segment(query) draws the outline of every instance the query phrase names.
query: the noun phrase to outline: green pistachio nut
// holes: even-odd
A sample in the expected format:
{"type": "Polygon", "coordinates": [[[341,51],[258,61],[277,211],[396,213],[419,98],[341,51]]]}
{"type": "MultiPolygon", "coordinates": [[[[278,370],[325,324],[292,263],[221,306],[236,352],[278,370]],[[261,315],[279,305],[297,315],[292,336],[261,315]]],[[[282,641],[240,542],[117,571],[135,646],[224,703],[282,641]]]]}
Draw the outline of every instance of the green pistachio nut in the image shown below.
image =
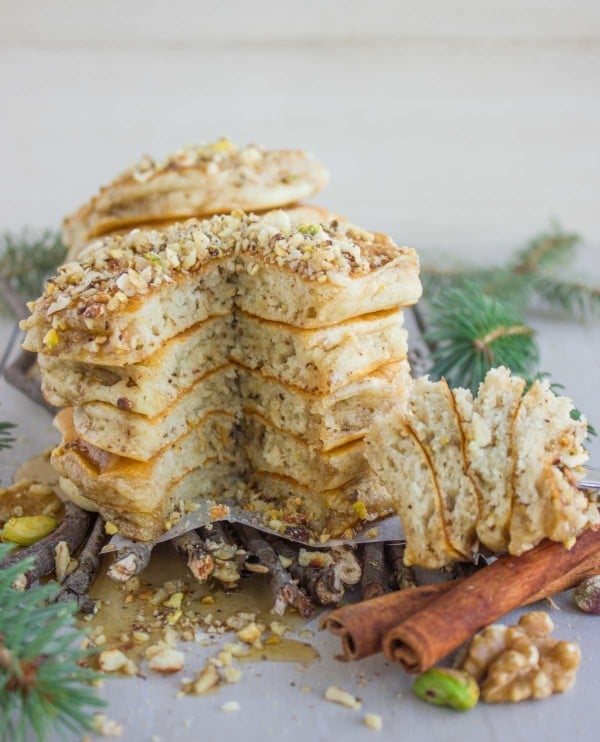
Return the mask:
{"type": "Polygon", "coordinates": [[[1,532],[2,540],[14,543],[23,546],[29,546],[44,538],[54,531],[58,525],[58,521],[54,518],[49,516],[40,515],[36,516],[27,516],[10,518],[5,524],[4,528],[1,532]]]}
{"type": "Polygon", "coordinates": [[[419,676],[415,681],[412,688],[413,692],[421,699],[434,705],[447,706],[460,711],[469,710],[477,704],[480,694],[479,687],[475,679],[468,673],[464,671],[445,668],[432,668],[419,676]]]}

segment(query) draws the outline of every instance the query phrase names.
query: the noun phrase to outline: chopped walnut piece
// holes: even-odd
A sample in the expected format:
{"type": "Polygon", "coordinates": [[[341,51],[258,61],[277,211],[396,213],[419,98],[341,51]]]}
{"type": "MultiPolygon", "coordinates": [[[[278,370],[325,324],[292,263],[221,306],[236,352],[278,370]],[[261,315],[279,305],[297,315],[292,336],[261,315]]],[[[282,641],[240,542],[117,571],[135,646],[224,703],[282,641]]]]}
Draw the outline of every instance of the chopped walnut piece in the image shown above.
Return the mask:
{"type": "Polygon", "coordinates": [[[481,683],[481,698],[488,703],[517,702],[531,698],[540,699],[567,690],[573,685],[581,657],[579,646],[575,642],[558,640],[551,637],[554,626],[548,614],[540,611],[523,615],[516,626],[495,625],[489,626],[473,638],[462,667],[481,683]]]}
{"type": "Polygon", "coordinates": [[[101,652],[99,656],[99,667],[104,672],[115,672],[123,669],[128,663],[128,658],[124,653],[117,649],[109,649],[101,652]]]}
{"type": "Polygon", "coordinates": [[[203,695],[220,683],[220,677],[218,671],[212,664],[207,664],[194,681],[185,685],[184,688],[184,692],[196,695],[203,695]]]}
{"type": "Polygon", "coordinates": [[[180,671],[184,667],[185,659],[183,653],[170,647],[166,647],[153,654],[149,661],[149,668],[158,672],[168,674],[180,671]]]}
{"type": "Polygon", "coordinates": [[[351,694],[335,686],[329,686],[325,693],[325,699],[331,702],[340,704],[354,710],[361,708],[362,702],[351,694]]]}
{"type": "Polygon", "coordinates": [[[96,713],[92,723],[93,729],[96,734],[106,737],[120,737],[123,733],[123,726],[112,720],[102,713],[96,713]]]}

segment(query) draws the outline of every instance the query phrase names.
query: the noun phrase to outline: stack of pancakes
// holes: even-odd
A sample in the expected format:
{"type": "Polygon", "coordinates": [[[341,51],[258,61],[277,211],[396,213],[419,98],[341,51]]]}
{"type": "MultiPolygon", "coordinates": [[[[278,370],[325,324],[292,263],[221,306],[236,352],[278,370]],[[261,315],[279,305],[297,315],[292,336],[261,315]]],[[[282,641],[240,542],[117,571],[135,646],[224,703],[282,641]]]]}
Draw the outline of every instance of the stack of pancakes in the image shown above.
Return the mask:
{"type": "Polygon", "coordinates": [[[577,488],[588,453],[582,446],[588,429],[585,419],[574,419],[571,400],[554,394],[547,381],[535,381],[525,393],[526,381],[502,367],[489,371],[474,400],[468,389],[450,389],[445,381],[431,382],[425,377],[415,380],[406,409],[394,409],[383,415],[373,425],[368,438],[368,459],[388,488],[403,524],[407,543],[405,562],[433,568],[471,559],[481,546],[493,553],[523,554],[545,538],[569,544],[586,528],[600,524],[599,506],[577,488]]]}
{"type": "Polygon", "coordinates": [[[239,212],[172,225],[161,231],[139,229],[101,239],[84,251],[80,261],[66,264],[48,282],[43,296],[32,305],[32,315],[23,322],[26,349],[38,352],[45,396],[52,404],[65,407],[56,419],[64,438],[51,458],[74,498],[83,496],[125,535],[145,541],[159,536],[174,509],[207,496],[218,498],[237,481],[253,486],[239,494],[244,505],[263,508],[268,520],[333,535],[390,512],[390,496],[366,464],[363,440],[375,412],[403,400],[410,382],[402,307],[415,303],[421,294],[416,254],[383,235],[370,233],[337,219],[306,222],[317,212],[301,209],[296,212],[273,211],[261,216],[239,212]]]}

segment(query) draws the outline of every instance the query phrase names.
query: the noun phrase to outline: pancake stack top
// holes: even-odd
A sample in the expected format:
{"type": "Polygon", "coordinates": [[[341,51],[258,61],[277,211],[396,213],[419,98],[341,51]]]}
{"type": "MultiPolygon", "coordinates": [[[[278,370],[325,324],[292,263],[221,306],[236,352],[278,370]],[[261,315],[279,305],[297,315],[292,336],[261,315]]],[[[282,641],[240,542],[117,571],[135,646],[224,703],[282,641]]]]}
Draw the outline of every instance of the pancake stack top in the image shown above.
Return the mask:
{"type": "Polygon", "coordinates": [[[56,418],[64,439],[51,458],[73,498],[82,496],[129,537],[147,541],[162,533],[173,509],[204,496],[218,497],[239,479],[252,485],[241,498],[248,507],[261,508],[269,521],[336,535],[391,511],[390,495],[368,468],[362,440],[376,411],[403,400],[410,381],[401,308],[415,303],[421,294],[416,253],[396,246],[388,237],[368,232],[339,220],[306,223],[307,210],[288,213],[279,210],[260,216],[239,212],[170,226],[162,231],[137,229],[90,244],[79,261],[66,264],[48,282],[43,296],[31,305],[32,315],[21,324],[26,331],[25,348],[39,353],[45,395],[52,404],[66,407],[56,418]]]}
{"type": "Polygon", "coordinates": [[[324,167],[306,152],[299,150],[269,150],[256,145],[239,147],[225,137],[215,142],[182,148],[159,162],[148,155],[126,170],[63,222],[63,241],[69,249],[68,259],[73,261],[93,238],[138,227],[160,228],[191,217],[205,217],[238,209],[257,213],[293,204],[320,191],[327,182],[328,174],[324,167]]]}

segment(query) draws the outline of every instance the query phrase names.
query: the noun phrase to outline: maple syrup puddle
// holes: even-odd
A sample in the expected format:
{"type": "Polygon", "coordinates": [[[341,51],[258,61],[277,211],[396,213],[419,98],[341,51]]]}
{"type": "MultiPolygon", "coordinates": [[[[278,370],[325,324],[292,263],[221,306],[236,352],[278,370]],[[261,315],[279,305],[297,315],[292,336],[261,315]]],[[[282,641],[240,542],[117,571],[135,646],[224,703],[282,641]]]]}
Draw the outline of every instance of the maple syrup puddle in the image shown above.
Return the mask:
{"type": "MultiPolygon", "coordinates": [[[[164,617],[171,613],[158,602],[152,602],[155,595],[167,581],[179,581],[181,591],[184,595],[181,607],[185,624],[190,624],[200,636],[195,640],[202,645],[218,647],[223,641],[239,642],[234,630],[228,629],[223,633],[208,633],[208,626],[218,620],[225,627],[227,619],[241,612],[256,614],[256,621],[268,625],[274,621],[284,623],[292,632],[302,630],[307,622],[297,613],[287,613],[282,617],[271,614],[273,598],[265,575],[255,575],[242,579],[238,588],[228,593],[197,582],[169,542],[156,545],[149,564],[139,576],[139,588],[130,592],[127,586],[108,578],[107,570],[113,558],[109,555],[103,557],[100,573],[89,593],[92,598],[101,601],[99,610],[91,620],[79,619],[79,626],[100,633],[106,638],[105,647],[122,649],[135,662],[143,658],[146,647],[162,638],[166,624],[164,617]],[[149,640],[141,644],[133,641],[132,631],[141,631],[150,634],[149,640]],[[205,604],[200,601],[209,595],[215,603],[205,604]],[[210,616],[212,620],[206,624],[204,619],[210,616]]],[[[321,658],[314,646],[286,636],[276,637],[276,643],[270,643],[267,637],[260,649],[249,647],[249,652],[238,659],[244,662],[267,661],[310,663],[321,658]]],[[[178,634],[184,633],[178,623],[172,626],[178,634]]]]}

